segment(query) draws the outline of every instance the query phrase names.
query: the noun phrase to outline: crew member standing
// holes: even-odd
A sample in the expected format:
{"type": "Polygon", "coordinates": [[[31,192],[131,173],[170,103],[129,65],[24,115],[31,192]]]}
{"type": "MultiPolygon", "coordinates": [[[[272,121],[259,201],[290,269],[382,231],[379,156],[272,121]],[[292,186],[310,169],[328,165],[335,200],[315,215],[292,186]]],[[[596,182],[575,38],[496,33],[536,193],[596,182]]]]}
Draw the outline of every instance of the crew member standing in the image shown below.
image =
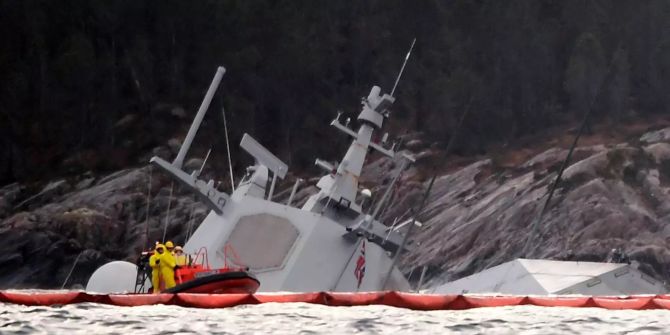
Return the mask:
{"type": "Polygon", "coordinates": [[[174,253],[175,261],[177,266],[184,266],[188,264],[188,256],[183,253],[183,250],[181,246],[176,246],[174,249],[174,253]]]}
{"type": "Polygon", "coordinates": [[[167,250],[170,254],[174,255],[174,245],[172,241],[168,241],[164,243],[167,250]]]}
{"type": "MultiPolygon", "coordinates": [[[[160,255],[160,265],[159,263],[161,277],[165,284],[165,290],[176,286],[174,274],[174,270],[176,263],[174,256],[168,251],[165,252],[160,255]]],[[[172,243],[169,240],[168,243],[172,243]]]]}
{"type": "Polygon", "coordinates": [[[164,254],[165,248],[162,244],[156,244],[155,248],[155,252],[151,256],[149,259],[149,264],[152,270],[152,280],[153,293],[160,293],[160,264],[161,256],[164,254]]]}

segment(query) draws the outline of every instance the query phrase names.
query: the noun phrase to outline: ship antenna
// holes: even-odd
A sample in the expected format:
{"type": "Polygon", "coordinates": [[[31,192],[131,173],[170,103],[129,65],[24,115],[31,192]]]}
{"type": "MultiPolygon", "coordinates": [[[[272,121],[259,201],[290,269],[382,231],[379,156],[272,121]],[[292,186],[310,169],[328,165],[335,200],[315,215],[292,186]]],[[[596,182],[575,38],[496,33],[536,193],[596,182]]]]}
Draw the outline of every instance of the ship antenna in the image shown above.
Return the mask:
{"type": "MultiPolygon", "coordinates": [[[[550,186],[547,193],[546,198],[539,212],[533,221],[531,221],[531,230],[525,241],[521,254],[523,258],[528,258],[535,249],[532,249],[534,240],[537,234],[537,230],[542,222],[542,220],[548,209],[555,191],[558,185],[562,180],[562,176],[565,170],[569,165],[571,158],[581,136],[588,126],[589,121],[589,117],[594,108],[594,105],[598,96],[607,82],[607,79],[613,68],[615,60],[613,56],[599,84],[596,88],[595,94],[591,96],[577,133],[575,136],[566,156],[562,163],[554,181],[550,186]]],[[[618,46],[616,50],[621,49],[621,41],[618,46]]]]}
{"type": "Polygon", "coordinates": [[[145,233],[146,245],[150,248],[151,246],[149,242],[150,241],[149,236],[149,221],[150,217],[151,201],[152,176],[152,171],[153,169],[151,165],[149,165],[148,190],[147,188],[147,207],[146,212],[145,229],[145,233]]]}
{"type": "Polygon", "coordinates": [[[382,290],[386,285],[391,276],[393,270],[398,260],[400,254],[403,250],[414,227],[416,222],[417,216],[421,214],[425,207],[427,201],[430,194],[437,175],[435,173],[431,179],[429,183],[427,188],[424,193],[417,211],[414,214],[409,225],[405,234],[397,250],[394,255],[390,266],[382,283],[382,290]]]}
{"type": "MultiPolygon", "coordinates": [[[[437,165],[433,164],[433,175],[424,194],[418,209],[415,213],[411,207],[410,210],[413,215],[412,220],[403,238],[399,247],[393,257],[391,264],[382,284],[382,288],[384,288],[391,276],[393,269],[397,262],[400,253],[402,252],[416,222],[416,217],[422,213],[424,209],[434,183],[437,177],[436,166],[437,165]]],[[[458,123],[455,129],[451,135],[448,143],[443,156],[447,157],[450,153],[461,128],[462,128],[465,119],[472,107],[473,97],[471,96],[467,106],[461,115],[458,123]]],[[[419,279],[421,283],[424,279],[419,279]]],[[[423,272],[422,277],[426,274],[423,272]]]]}
{"type": "Polygon", "coordinates": [[[232,191],[234,192],[235,190],[235,182],[233,174],[233,169],[231,160],[231,156],[229,143],[228,130],[227,126],[225,110],[222,104],[222,112],[224,124],[224,131],[226,144],[228,160],[230,174],[232,191]]]}
{"type": "Polygon", "coordinates": [[[211,153],[212,149],[211,147],[210,147],[205,157],[201,166],[196,175],[196,176],[200,176],[203,171],[206,164],[211,153]]]}
{"type": "Polygon", "coordinates": [[[162,243],[166,243],[166,236],[167,230],[169,223],[170,216],[171,202],[173,197],[174,181],[172,181],[171,184],[168,202],[167,211],[165,221],[163,234],[162,243]]]}
{"type": "Polygon", "coordinates": [[[414,38],[407,54],[406,55],[405,59],[398,75],[396,79],[392,90],[390,94],[392,96],[394,96],[395,89],[396,89],[404,70],[412,51],[416,41],[416,38],[414,38]]]}
{"type": "Polygon", "coordinates": [[[195,206],[197,200],[195,195],[194,194],[194,199],[191,205],[191,210],[190,212],[188,224],[186,236],[184,242],[184,244],[189,240],[192,234],[193,223],[195,206]]]}

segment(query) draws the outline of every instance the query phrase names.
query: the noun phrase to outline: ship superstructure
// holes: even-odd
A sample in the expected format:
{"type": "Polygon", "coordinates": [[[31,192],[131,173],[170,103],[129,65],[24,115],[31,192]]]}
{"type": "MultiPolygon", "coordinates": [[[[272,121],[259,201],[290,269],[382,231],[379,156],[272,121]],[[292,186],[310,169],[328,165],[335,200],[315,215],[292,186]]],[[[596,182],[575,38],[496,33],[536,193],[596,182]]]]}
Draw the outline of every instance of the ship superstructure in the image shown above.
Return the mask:
{"type": "MultiPolygon", "coordinates": [[[[154,156],[150,162],[196,194],[212,210],[184,245],[187,254],[206,248],[211,266],[215,268],[231,263],[247,267],[261,282],[260,291],[367,291],[388,289],[408,290],[410,285],[393,263],[392,255],[405,249],[402,233],[376,220],[377,211],[368,214],[362,210],[358,180],[361,175],[368,152],[374,150],[388,157],[402,155],[405,166],[415,160],[409,155],[398,153],[393,146],[386,148],[384,143],[373,141],[373,134],[381,129],[395,98],[382,92],[379,86],[373,86],[370,92],[362,101],[362,110],[358,116],[359,128],[355,130],[340,122],[340,114],[330,124],[351,138],[352,142],[342,160],[337,165],[318,159],[315,164],[326,171],[316,185],[319,191],[310,197],[301,208],[291,206],[294,190],[286,205],[272,200],[276,182],[287,175],[288,166],[266,149],[248,134],[243,135],[240,146],[255,159],[255,164],[247,169],[247,174],[231,194],[216,190],[213,181],[201,180],[197,171],[191,172],[183,170],[183,162],[225,70],[220,66],[175,160],[170,162],[154,156]]],[[[114,285],[90,280],[87,289],[101,292],[110,291],[114,285]]],[[[96,271],[115,271],[111,262],[96,271]]],[[[376,208],[384,202],[386,197],[381,197],[376,208]]]]}

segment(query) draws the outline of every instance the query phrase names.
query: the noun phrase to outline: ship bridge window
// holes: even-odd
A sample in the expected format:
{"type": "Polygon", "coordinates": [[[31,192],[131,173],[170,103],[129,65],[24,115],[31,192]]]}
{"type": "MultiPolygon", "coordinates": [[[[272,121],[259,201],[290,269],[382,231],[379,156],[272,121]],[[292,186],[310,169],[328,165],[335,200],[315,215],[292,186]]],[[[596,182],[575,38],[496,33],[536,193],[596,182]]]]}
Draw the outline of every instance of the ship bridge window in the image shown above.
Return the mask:
{"type": "Polygon", "coordinates": [[[227,241],[221,248],[220,252],[225,252],[224,249],[228,246],[232,247],[236,255],[226,255],[230,261],[234,263],[239,262],[253,270],[267,270],[281,267],[284,263],[299,235],[299,232],[293,224],[285,218],[280,217],[268,214],[258,214],[241,217],[232,231],[227,241]]]}

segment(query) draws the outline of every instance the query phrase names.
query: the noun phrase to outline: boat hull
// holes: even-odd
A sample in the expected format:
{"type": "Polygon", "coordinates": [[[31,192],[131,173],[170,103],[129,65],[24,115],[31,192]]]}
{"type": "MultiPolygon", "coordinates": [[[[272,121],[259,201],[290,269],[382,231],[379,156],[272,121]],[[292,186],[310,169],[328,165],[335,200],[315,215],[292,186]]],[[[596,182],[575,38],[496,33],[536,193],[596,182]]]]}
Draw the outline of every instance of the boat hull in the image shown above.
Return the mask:
{"type": "Polygon", "coordinates": [[[239,271],[229,271],[231,272],[218,273],[192,279],[169,289],[164,290],[163,293],[195,293],[212,294],[235,293],[255,293],[260,286],[260,282],[248,273],[239,271]]]}

